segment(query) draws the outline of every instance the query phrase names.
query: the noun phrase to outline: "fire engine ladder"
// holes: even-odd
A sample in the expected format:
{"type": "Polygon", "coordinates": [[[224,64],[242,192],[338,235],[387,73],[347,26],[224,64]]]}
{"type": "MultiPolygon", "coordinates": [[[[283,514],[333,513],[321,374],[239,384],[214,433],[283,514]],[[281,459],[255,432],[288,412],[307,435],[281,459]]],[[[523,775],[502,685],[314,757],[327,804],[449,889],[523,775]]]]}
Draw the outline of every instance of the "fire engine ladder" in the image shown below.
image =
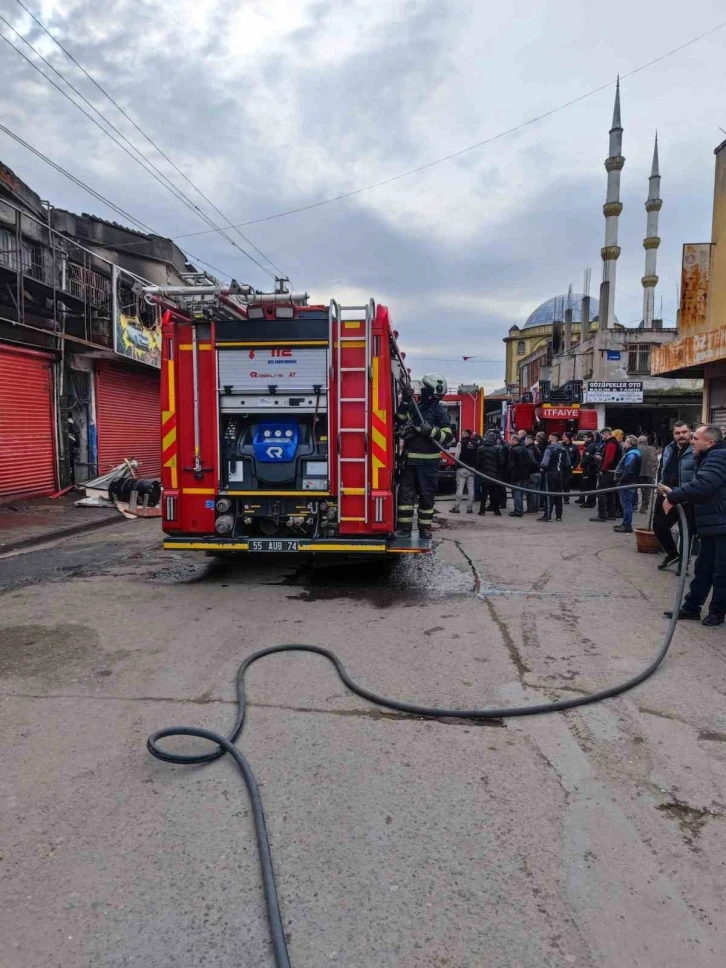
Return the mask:
{"type": "Polygon", "coordinates": [[[369,432],[370,418],[372,321],[375,314],[375,304],[372,299],[364,306],[340,306],[331,300],[330,313],[331,374],[336,383],[336,423],[337,427],[336,464],[339,498],[339,518],[340,522],[355,522],[368,523],[370,489],[369,456],[369,432]],[[354,435],[360,435],[357,442],[354,435]]]}

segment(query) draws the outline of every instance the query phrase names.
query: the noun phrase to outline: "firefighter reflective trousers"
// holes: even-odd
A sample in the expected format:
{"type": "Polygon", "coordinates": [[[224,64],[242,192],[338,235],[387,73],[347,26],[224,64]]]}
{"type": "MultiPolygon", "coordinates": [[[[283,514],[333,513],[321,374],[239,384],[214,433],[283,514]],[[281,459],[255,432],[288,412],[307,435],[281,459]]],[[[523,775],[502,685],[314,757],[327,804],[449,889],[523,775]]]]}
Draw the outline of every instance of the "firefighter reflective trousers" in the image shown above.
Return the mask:
{"type": "Polygon", "coordinates": [[[399,484],[398,495],[397,524],[400,531],[411,532],[413,524],[415,503],[418,495],[418,521],[419,529],[430,529],[433,520],[435,496],[438,482],[438,466],[414,465],[408,464],[403,471],[399,484]]]}

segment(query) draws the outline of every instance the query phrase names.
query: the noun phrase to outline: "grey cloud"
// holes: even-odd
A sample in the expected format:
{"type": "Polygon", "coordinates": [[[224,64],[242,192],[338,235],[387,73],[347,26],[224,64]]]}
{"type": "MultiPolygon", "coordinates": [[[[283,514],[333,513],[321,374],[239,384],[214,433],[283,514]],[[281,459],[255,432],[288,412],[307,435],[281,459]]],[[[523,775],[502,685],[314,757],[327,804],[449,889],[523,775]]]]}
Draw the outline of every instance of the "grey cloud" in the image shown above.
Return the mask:
{"type": "MultiPolygon", "coordinates": [[[[56,9],[49,26],[185,171],[200,184],[209,158],[223,160],[219,180],[204,189],[229,214],[241,220],[311,203],[340,190],[355,159],[370,153],[378,168],[392,174],[424,160],[413,120],[427,114],[428,102],[457,62],[451,39],[461,27],[462,7],[431,0],[397,5],[402,14],[375,42],[338,64],[320,63],[315,42],[338,6],[324,1],[309,9],[307,26],[290,35],[272,57],[248,65],[242,46],[234,82],[216,72],[219,38],[239,7],[237,0],[218,0],[207,32],[189,39],[173,17],[163,17],[163,4],[115,0],[112,16],[99,20],[97,0],[81,0],[56,9]],[[324,147],[340,183],[301,193],[289,175],[289,165],[307,165],[311,145],[324,147]],[[267,129],[252,111],[258,97],[273,91],[279,103],[299,105],[298,128],[278,147],[269,134],[281,121],[272,112],[267,129]]],[[[573,283],[578,290],[584,266],[593,266],[593,293],[599,285],[607,136],[608,112],[597,128],[603,151],[590,174],[567,174],[567,129],[546,128],[539,143],[520,134],[437,169],[441,193],[465,175],[479,200],[505,196],[505,212],[460,243],[445,242],[402,218],[397,225],[374,211],[375,195],[360,197],[244,230],[302,286],[325,297],[350,287],[388,302],[409,345],[441,347],[430,352],[443,358],[472,353],[501,360],[501,338],[511,324],[525,319],[507,304],[533,307],[573,283]],[[521,159],[534,168],[536,190],[521,199],[509,187],[511,159],[521,159]],[[449,310],[441,293],[458,293],[469,298],[449,310]]],[[[200,223],[6,48],[0,48],[6,85],[2,102],[11,126],[162,233],[196,231],[200,223]]],[[[667,316],[673,317],[682,241],[708,238],[709,190],[672,170],[678,144],[662,152],[664,210],[661,216],[660,289],[666,296],[667,316]]],[[[647,177],[625,164],[617,313],[624,322],[639,317],[647,177]]],[[[59,205],[113,216],[21,150],[1,140],[0,156],[36,189],[59,205]]],[[[237,277],[262,285],[266,279],[218,236],[204,235],[181,242],[189,250],[237,277]]],[[[53,53],[52,58],[99,107],[109,107],[68,62],[53,53]]],[[[422,182],[415,176],[396,183],[395,192],[415,194],[422,182]]],[[[490,99],[504,97],[503,89],[481,92],[482,116],[490,99]]],[[[501,366],[483,362],[476,372],[490,380],[501,366]]],[[[626,143],[651,136],[626,127],[626,143]]],[[[472,368],[451,366],[452,376],[467,377],[472,368]]],[[[437,154],[459,148],[442,137],[437,154]]],[[[39,43],[43,34],[34,27],[29,39],[39,43]]],[[[117,120],[140,146],[139,136],[117,120]]],[[[528,115],[515,105],[514,118],[528,115]]]]}

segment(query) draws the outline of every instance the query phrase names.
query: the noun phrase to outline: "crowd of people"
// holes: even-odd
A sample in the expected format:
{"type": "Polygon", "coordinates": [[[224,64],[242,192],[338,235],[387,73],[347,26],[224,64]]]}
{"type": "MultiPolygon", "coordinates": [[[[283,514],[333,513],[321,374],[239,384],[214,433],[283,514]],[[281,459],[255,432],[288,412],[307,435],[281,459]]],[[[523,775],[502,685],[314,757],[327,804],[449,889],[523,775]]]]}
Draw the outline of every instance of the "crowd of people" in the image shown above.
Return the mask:
{"type": "MultiPolygon", "coordinates": [[[[597,508],[597,516],[590,520],[599,522],[623,518],[622,524],[615,526],[615,531],[632,533],[632,515],[637,505],[637,485],[654,482],[657,463],[657,453],[644,437],[624,436],[621,431],[604,428],[600,433],[587,433],[582,452],[571,434],[513,432],[508,441],[496,430],[489,430],[484,437],[465,429],[455,455],[466,466],[457,469],[456,497],[450,513],[460,513],[465,496],[467,513],[474,513],[474,504],[479,503],[478,515],[501,514],[507,503],[507,484],[548,492],[537,496],[512,488],[513,517],[539,513],[539,522],[562,521],[564,504],[569,504],[573,474],[579,468],[581,472],[581,491],[585,491],[632,483],[633,487],[616,494],[607,494],[579,497],[576,503],[581,507],[597,508]],[[485,481],[476,476],[475,469],[498,482],[485,481]]],[[[647,512],[651,489],[642,488],[641,510],[647,512]]]]}
{"type": "Polygon", "coordinates": [[[622,431],[605,427],[600,431],[586,433],[582,452],[570,434],[514,432],[507,442],[497,430],[489,430],[484,437],[465,430],[455,453],[464,466],[457,467],[456,497],[450,513],[459,513],[466,497],[466,511],[473,514],[478,501],[480,516],[490,512],[499,517],[508,502],[507,485],[517,485],[546,493],[532,494],[511,488],[513,508],[508,514],[513,517],[539,513],[539,522],[562,521],[564,504],[569,504],[573,471],[581,469],[580,492],[576,505],[597,510],[590,522],[605,523],[622,518],[612,529],[619,533],[633,533],[633,512],[649,513],[653,499],[652,528],[665,554],[658,567],[661,571],[681,562],[686,545],[678,504],[683,507],[695,557],[694,577],[677,618],[698,620],[709,593],[713,589],[705,626],[723,625],[726,615],[726,442],[719,427],[701,424],[694,432],[684,421],[675,422],[672,441],[660,450],[649,443],[647,436],[624,435],[622,431]],[[494,480],[483,480],[474,474],[476,469],[494,480]],[[677,524],[679,531],[678,545],[672,531],[677,524]]]}

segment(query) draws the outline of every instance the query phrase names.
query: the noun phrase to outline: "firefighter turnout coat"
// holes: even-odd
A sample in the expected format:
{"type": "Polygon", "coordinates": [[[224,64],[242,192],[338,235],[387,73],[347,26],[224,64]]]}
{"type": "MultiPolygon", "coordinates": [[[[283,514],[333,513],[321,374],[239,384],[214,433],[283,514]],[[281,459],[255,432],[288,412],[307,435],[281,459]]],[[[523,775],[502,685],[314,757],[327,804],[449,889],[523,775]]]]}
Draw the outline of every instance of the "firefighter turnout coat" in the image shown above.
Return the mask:
{"type": "MultiPolygon", "coordinates": [[[[430,436],[420,433],[412,433],[404,438],[406,463],[410,465],[429,466],[438,469],[441,448],[448,448],[453,443],[454,435],[450,425],[450,419],[446,409],[438,400],[434,399],[426,404],[419,404],[422,419],[432,428],[430,436]]],[[[400,430],[409,422],[415,426],[420,422],[411,404],[402,400],[395,416],[400,430]]]]}

